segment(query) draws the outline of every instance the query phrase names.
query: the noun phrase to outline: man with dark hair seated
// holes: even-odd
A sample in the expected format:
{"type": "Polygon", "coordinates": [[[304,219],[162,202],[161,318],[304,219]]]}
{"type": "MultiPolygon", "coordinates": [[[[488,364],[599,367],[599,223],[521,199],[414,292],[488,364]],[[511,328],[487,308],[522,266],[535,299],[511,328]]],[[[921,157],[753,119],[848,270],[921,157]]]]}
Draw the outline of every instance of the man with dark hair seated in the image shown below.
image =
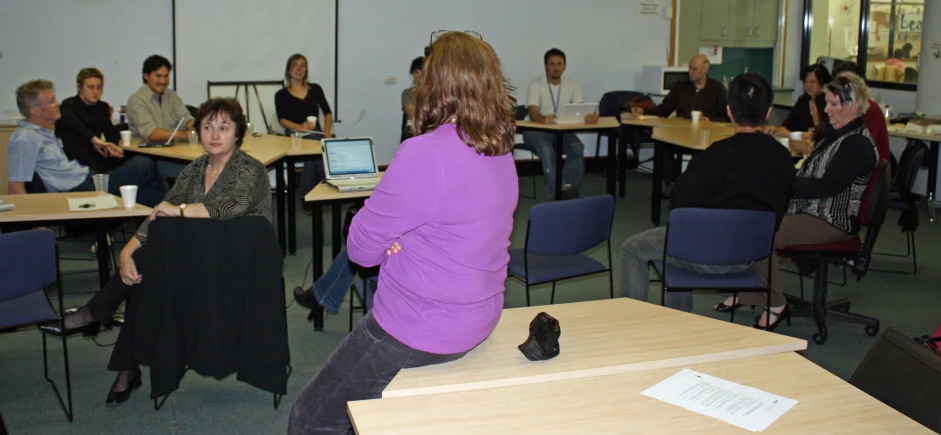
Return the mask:
{"type": "MultiPolygon", "coordinates": [[[[94,171],[74,160],[69,160],[64,152],[62,142],[51,130],[61,115],[52,82],[45,80],[34,80],[19,86],[16,91],[18,109],[27,118],[19,122],[19,126],[10,139],[8,151],[9,194],[26,194],[26,183],[29,183],[37,173],[47,192],[95,191],[93,179],[94,171]]],[[[136,156],[109,172],[108,193],[120,195],[119,187],[123,185],[137,185],[139,189],[137,198],[139,203],[152,207],[160,202],[169,188],[157,173],[156,165],[151,159],[141,156],[136,156]]]]}
{"type": "MultiPolygon", "coordinates": [[[[694,207],[698,208],[739,209],[776,212],[778,225],[785,214],[794,189],[795,177],[794,165],[790,153],[774,137],[763,133],[763,127],[770,116],[773,97],[771,87],[765,78],[755,73],[745,73],[734,78],[729,86],[727,111],[735,128],[735,135],[719,141],[693,157],[686,170],[677,181],[673,191],[672,208],[694,207]]],[[[621,259],[621,295],[646,302],[649,289],[648,261],[663,259],[666,227],[658,227],[630,237],[622,244],[621,259]]],[[[745,271],[751,265],[715,266],[689,263],[667,258],[672,265],[700,273],[731,273],[745,271]]],[[[669,292],[666,296],[666,306],[687,311],[692,310],[692,294],[688,292],[669,292]]]]}

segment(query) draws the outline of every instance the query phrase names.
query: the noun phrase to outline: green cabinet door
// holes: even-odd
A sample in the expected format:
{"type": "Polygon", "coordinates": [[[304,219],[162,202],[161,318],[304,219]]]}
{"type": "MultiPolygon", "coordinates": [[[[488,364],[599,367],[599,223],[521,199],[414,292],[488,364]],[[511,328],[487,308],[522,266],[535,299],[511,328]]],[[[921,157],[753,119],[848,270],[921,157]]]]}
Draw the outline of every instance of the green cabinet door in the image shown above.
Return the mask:
{"type": "Polygon", "coordinates": [[[730,28],[729,13],[731,0],[701,0],[701,16],[700,39],[710,41],[722,41],[730,39],[730,28]]]}
{"type": "Polygon", "coordinates": [[[751,0],[752,4],[752,23],[751,36],[749,39],[757,41],[772,42],[776,40],[778,35],[778,22],[779,18],[778,9],[778,0],[751,0]]]}

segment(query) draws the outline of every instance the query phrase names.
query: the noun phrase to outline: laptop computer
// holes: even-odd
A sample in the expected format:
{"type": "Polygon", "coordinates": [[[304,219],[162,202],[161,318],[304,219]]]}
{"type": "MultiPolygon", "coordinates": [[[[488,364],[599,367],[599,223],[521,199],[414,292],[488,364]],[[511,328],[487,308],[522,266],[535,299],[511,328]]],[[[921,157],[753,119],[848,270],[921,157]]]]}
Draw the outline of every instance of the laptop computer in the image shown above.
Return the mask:
{"type": "Polygon", "coordinates": [[[326,183],[341,192],[369,190],[374,190],[380,179],[376,162],[372,138],[368,137],[344,138],[323,139],[321,142],[323,150],[323,159],[326,177],[326,183]]]}
{"type": "Polygon", "coordinates": [[[186,118],[184,115],[180,120],[171,134],[169,139],[165,142],[161,142],[145,140],[141,141],[138,147],[168,147],[174,145],[174,137],[176,133],[181,127],[186,118]]]}
{"type": "Polygon", "coordinates": [[[567,124],[584,123],[584,119],[587,115],[595,112],[597,108],[598,103],[571,103],[564,105],[559,115],[555,120],[555,124],[567,124]]]}

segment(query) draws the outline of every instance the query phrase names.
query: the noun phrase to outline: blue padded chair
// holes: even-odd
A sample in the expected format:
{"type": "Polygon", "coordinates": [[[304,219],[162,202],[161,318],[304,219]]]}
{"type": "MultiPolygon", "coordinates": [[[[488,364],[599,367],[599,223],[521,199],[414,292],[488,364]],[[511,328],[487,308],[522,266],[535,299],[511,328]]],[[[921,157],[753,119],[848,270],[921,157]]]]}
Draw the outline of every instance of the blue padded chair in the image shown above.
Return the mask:
{"type": "MultiPolygon", "coordinates": [[[[749,270],[737,273],[719,274],[702,274],[665,263],[668,257],[692,263],[721,266],[749,263],[768,257],[773,253],[776,213],[769,211],[733,210],[692,208],[681,208],[670,211],[663,259],[649,263],[662,279],[661,305],[664,304],[666,291],[718,290],[732,293],[735,298],[739,292],[761,292],[770,293],[770,286],[766,286],[758,275],[749,270]]],[[[771,264],[769,260],[767,276],[771,275],[771,264]]],[[[770,312],[770,296],[767,308],[770,312]]],[[[734,321],[734,310],[730,320],[734,321]]]]}
{"type": "MultiPolygon", "coordinates": [[[[0,283],[0,329],[14,328],[36,324],[55,319],[59,317],[44,290],[55,283],[58,298],[59,312],[63,312],[63,298],[61,284],[58,278],[57,256],[55,235],[50,230],[30,230],[4,234],[0,234],[0,283]]],[[[42,333],[44,374],[46,380],[50,383],[69,422],[73,421],[72,397],[68,354],[66,336],[61,337],[62,341],[66,384],[66,400],[63,399],[54,381],[49,378],[46,335],[42,333]]]]}
{"type": "Polygon", "coordinates": [[[608,194],[586,198],[542,203],[533,207],[530,212],[524,248],[510,250],[509,274],[525,282],[527,307],[530,303],[529,286],[552,282],[552,294],[550,303],[554,303],[556,281],[604,272],[608,272],[611,297],[613,299],[613,278],[611,274],[611,256],[610,237],[614,208],[614,198],[608,194]],[[582,253],[597,246],[607,241],[608,266],[582,253]]]}
{"type": "Polygon", "coordinates": [[[912,267],[911,272],[894,270],[870,269],[874,271],[907,274],[917,274],[917,257],[915,247],[915,232],[918,226],[918,210],[916,200],[916,195],[912,193],[912,188],[919,170],[928,152],[928,147],[921,141],[911,140],[902,153],[898,163],[898,172],[886,206],[890,209],[900,210],[902,214],[899,220],[899,224],[906,237],[906,254],[888,253],[875,253],[881,255],[899,257],[912,257],[912,267]]]}
{"type": "MultiPolygon", "coordinates": [[[[528,115],[528,108],[524,105],[517,105],[516,108],[515,119],[519,121],[524,120],[528,115]]],[[[515,149],[529,151],[535,159],[536,156],[535,149],[527,144],[523,143],[517,143],[514,146],[515,149]]],[[[536,199],[536,176],[535,174],[530,178],[532,179],[533,193],[532,199],[536,199]]],[[[541,161],[539,166],[541,169],[541,161]]]]}

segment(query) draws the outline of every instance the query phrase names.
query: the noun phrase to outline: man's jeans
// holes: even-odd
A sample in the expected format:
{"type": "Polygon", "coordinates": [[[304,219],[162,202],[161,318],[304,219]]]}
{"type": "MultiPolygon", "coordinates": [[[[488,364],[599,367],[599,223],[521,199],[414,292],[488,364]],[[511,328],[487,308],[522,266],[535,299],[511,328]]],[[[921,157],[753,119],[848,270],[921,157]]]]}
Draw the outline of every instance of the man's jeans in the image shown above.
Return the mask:
{"type": "MultiPolygon", "coordinates": [[[[109,172],[109,183],[108,192],[116,196],[121,196],[120,186],[127,185],[138,185],[137,202],[148,207],[153,207],[162,201],[169,188],[157,171],[157,166],[153,160],[141,155],[135,155],[120,166],[109,172]]],[[[70,191],[94,191],[95,187],[92,178],[93,172],[90,172],[86,180],[77,186],[70,191]]]]}
{"type": "Polygon", "coordinates": [[[322,307],[328,311],[336,313],[345,296],[346,293],[354,281],[357,272],[361,268],[349,260],[347,250],[344,248],[334,259],[328,270],[312,284],[312,290],[317,300],[322,307]]]}
{"type": "MultiPolygon", "coordinates": [[[[648,260],[662,261],[664,253],[664,245],[666,234],[666,227],[659,227],[635,235],[629,238],[621,246],[621,277],[620,282],[621,296],[646,302],[648,298],[649,286],[649,275],[648,260]]],[[[671,265],[702,274],[714,274],[737,273],[748,269],[752,264],[728,265],[717,266],[692,263],[668,257],[667,262],[671,265]]],[[[679,292],[671,291],[665,295],[665,305],[672,308],[688,312],[692,310],[693,301],[691,291],[679,292]]]]}
{"type": "MultiPolygon", "coordinates": [[[[548,195],[553,196],[555,191],[555,179],[556,161],[555,148],[557,137],[555,132],[534,131],[530,130],[523,132],[524,143],[532,147],[539,158],[543,168],[548,195]]],[[[584,173],[584,147],[575,133],[565,133],[562,137],[563,146],[562,150],[566,157],[562,173],[562,185],[570,184],[575,190],[580,190],[584,173]]]]}
{"type": "Polygon", "coordinates": [[[347,412],[347,401],[379,399],[382,392],[401,369],[419,367],[453,361],[462,357],[466,353],[450,354],[435,354],[413,349],[396,339],[383,330],[370,312],[360,321],[303,389],[298,394],[289,416],[288,435],[309,434],[354,434],[347,412]]]}

